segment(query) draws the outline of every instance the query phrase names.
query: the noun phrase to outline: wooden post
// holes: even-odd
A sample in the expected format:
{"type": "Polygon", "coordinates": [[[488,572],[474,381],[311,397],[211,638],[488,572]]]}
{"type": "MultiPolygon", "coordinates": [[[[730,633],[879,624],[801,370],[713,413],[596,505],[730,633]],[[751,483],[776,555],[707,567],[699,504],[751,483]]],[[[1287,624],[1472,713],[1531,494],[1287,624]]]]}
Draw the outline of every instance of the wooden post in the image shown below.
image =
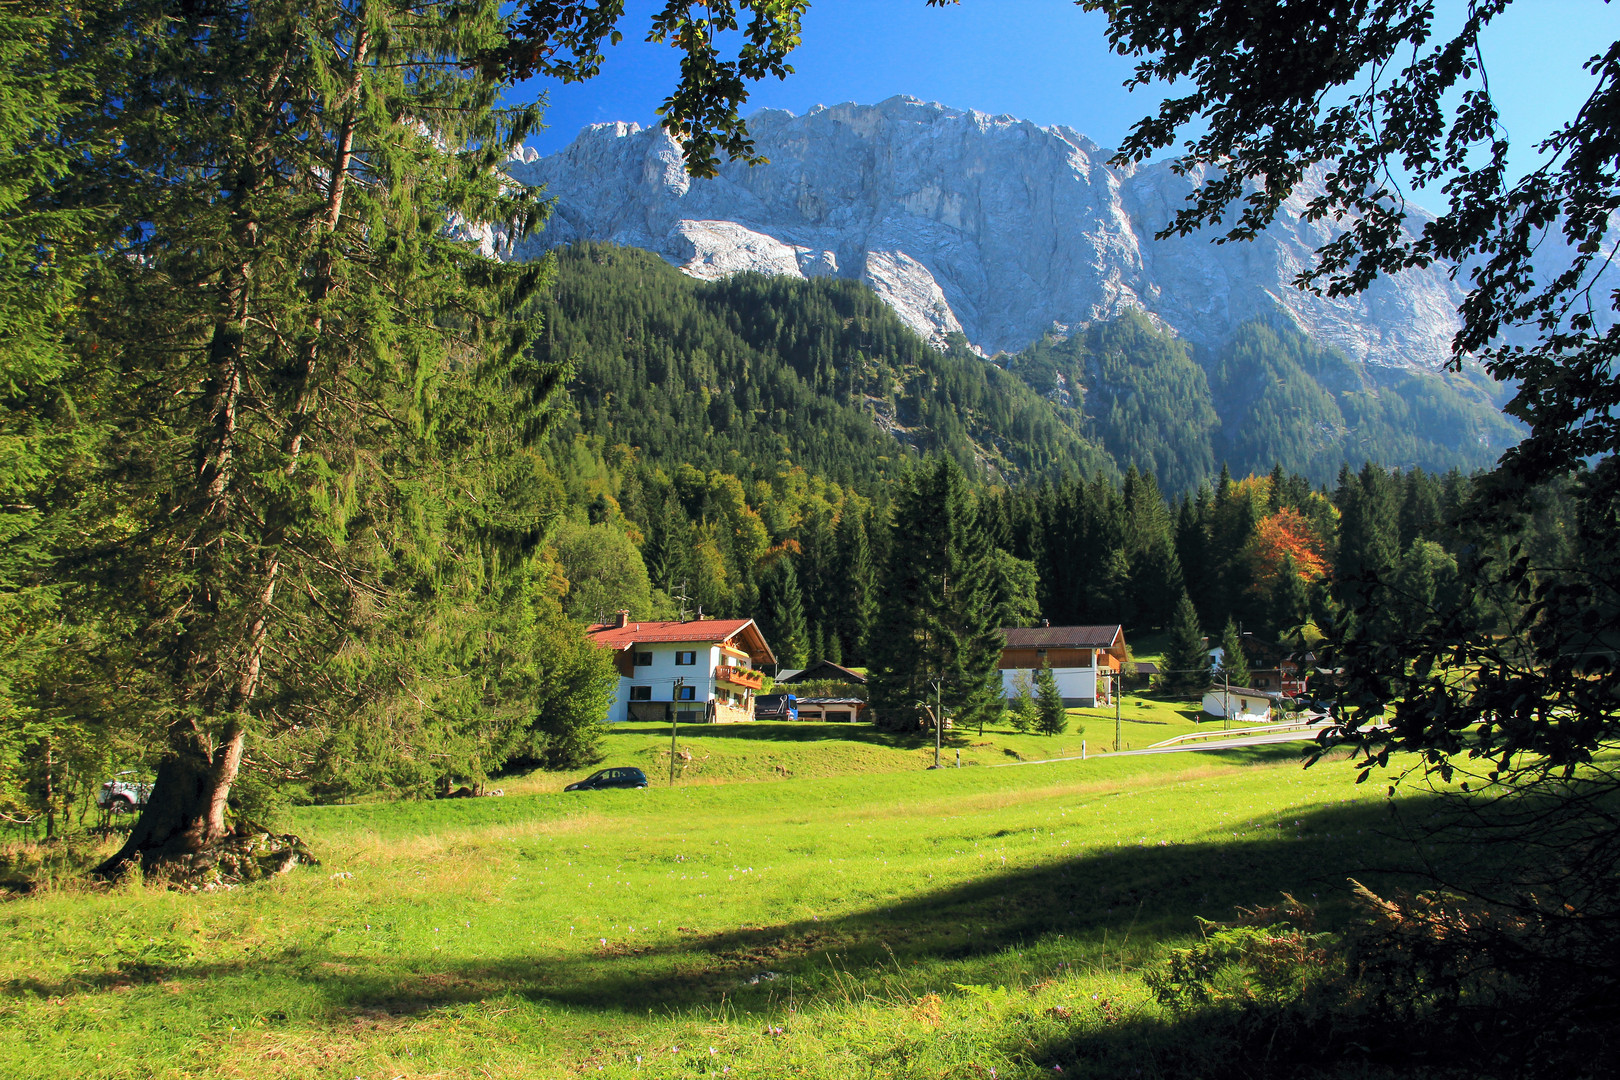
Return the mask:
{"type": "Polygon", "coordinates": [[[684,677],[677,677],[674,681],[672,688],[672,700],[670,704],[670,714],[672,727],[671,734],[670,783],[672,787],[675,780],[676,743],[678,723],[677,716],[677,711],[680,689],[684,682],[684,677]]]}

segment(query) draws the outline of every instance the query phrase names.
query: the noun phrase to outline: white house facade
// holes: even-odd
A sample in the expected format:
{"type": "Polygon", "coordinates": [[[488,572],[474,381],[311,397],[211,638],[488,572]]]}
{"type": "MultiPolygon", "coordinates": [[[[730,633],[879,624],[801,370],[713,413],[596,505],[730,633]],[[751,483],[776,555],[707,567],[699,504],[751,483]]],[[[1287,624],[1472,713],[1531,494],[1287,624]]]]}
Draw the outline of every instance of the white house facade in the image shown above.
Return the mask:
{"type": "Polygon", "coordinates": [[[1262,690],[1237,686],[1226,688],[1217,686],[1207,691],[1203,699],[1202,710],[1207,715],[1239,722],[1258,723],[1268,722],[1271,718],[1272,697],[1262,690]]]}
{"type": "Polygon", "coordinates": [[[744,722],[754,719],[754,696],[764,684],[758,668],[775,660],[753,619],[632,622],[624,611],[613,622],[589,627],[588,632],[598,646],[613,650],[620,681],[606,721],[744,722]]]}

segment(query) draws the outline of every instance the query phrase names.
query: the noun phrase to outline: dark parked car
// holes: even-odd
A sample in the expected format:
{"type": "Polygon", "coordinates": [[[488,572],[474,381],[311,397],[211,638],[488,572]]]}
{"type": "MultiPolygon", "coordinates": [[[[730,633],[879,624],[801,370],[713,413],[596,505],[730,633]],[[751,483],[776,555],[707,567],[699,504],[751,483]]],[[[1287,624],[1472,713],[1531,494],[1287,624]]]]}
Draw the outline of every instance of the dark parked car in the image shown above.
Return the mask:
{"type": "Polygon", "coordinates": [[[595,790],[613,788],[648,788],[648,780],[642,769],[631,767],[602,769],[582,780],[569,785],[563,790],[571,791],[595,790]]]}

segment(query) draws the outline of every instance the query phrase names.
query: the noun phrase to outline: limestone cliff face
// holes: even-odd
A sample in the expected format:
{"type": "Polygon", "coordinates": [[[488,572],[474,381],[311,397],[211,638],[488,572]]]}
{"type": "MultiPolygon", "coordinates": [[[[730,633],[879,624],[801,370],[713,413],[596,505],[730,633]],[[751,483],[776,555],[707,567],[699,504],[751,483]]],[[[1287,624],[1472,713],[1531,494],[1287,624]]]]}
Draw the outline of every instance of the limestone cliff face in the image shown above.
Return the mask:
{"type": "Polygon", "coordinates": [[[1299,292],[1290,282],[1332,232],[1329,224],[1302,222],[1298,197],[1285,217],[1254,243],[1214,245],[1208,235],[1160,241],[1152,239],[1189,192],[1195,179],[1175,175],[1166,164],[1122,171],[1107,166],[1108,153],[1077,132],[896,97],[872,106],[817,107],[803,117],[768,109],[750,118],[750,132],[770,164],[753,168],[730,163],[711,181],[686,176],[678,146],[659,129],[620,123],[587,127],[566,150],[542,159],[529,154],[508,164],[513,178],[544,187],[558,201],[548,228],[512,253],[526,258],[554,245],[588,238],[653,250],[696,277],[711,278],[746,270],[793,276],[836,275],[863,279],[918,331],[936,340],[958,330],[984,352],[1020,349],[1053,327],[1108,318],[1130,307],[1144,310],[1192,342],[1214,346],[1255,315],[1289,318],[1314,340],[1340,348],[1352,360],[1381,366],[1436,368],[1448,353],[1460,293],[1441,270],[1410,271],[1352,299],[1324,300],[1299,292]]]}

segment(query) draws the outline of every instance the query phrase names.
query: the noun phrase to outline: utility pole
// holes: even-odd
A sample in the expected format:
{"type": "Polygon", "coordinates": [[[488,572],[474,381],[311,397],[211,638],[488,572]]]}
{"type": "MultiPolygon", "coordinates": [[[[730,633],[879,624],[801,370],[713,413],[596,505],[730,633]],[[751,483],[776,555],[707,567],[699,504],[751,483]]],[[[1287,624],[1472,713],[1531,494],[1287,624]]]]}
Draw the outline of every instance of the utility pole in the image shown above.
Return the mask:
{"type": "Polygon", "coordinates": [[[1116,670],[1112,675],[1113,694],[1115,709],[1115,721],[1116,743],[1120,741],[1121,729],[1121,703],[1122,681],[1122,670],[1116,670]]]}
{"type": "Polygon", "coordinates": [[[1109,674],[1115,705],[1114,752],[1119,753],[1122,749],[1122,727],[1119,703],[1119,677],[1117,673],[1111,672],[1109,674]]]}
{"type": "Polygon", "coordinates": [[[936,700],[935,724],[936,730],[936,748],[935,769],[941,768],[941,761],[942,735],[944,720],[942,700],[942,680],[935,680],[936,700]]]}
{"type": "Polygon", "coordinates": [[[1230,710],[1230,696],[1229,673],[1223,662],[1222,674],[1223,678],[1223,698],[1222,702],[1223,714],[1223,730],[1229,730],[1230,710]]]}
{"type": "Polygon", "coordinates": [[[671,737],[670,782],[672,787],[675,780],[676,741],[678,724],[677,717],[677,710],[680,690],[684,683],[684,677],[676,677],[673,683],[670,711],[672,726],[671,737]]]}

